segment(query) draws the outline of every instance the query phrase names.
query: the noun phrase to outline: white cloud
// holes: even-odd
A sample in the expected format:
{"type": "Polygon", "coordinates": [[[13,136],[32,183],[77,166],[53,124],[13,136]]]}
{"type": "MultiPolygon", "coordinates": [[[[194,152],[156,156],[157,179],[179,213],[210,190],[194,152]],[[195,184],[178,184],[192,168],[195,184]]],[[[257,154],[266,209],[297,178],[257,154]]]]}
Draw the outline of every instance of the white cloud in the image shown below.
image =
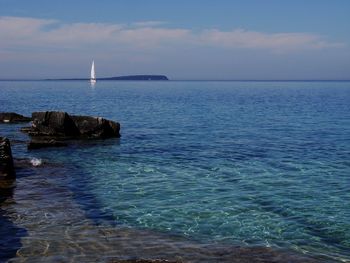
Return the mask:
{"type": "Polygon", "coordinates": [[[336,43],[328,41],[321,36],[315,34],[299,33],[266,33],[237,29],[230,31],[221,31],[217,29],[206,30],[195,32],[189,29],[179,28],[170,28],[164,27],[164,22],[156,21],[147,21],[134,23],[129,25],[121,24],[97,23],[73,23],[67,24],[54,20],[19,17],[0,17],[0,49],[7,50],[30,47],[63,49],[66,48],[84,48],[92,46],[98,46],[115,50],[119,47],[146,49],[162,48],[164,49],[176,46],[192,45],[193,46],[208,46],[216,48],[224,48],[235,49],[239,48],[248,49],[263,49],[280,52],[284,52],[294,50],[337,48],[344,45],[341,43],[336,43]]]}
{"type": "Polygon", "coordinates": [[[139,27],[154,27],[162,25],[167,24],[166,22],[162,21],[140,21],[142,22],[138,22],[132,23],[132,26],[139,27]]]}
{"type": "Polygon", "coordinates": [[[315,49],[337,47],[343,46],[341,43],[334,43],[325,41],[321,36],[315,34],[299,33],[278,33],[270,34],[252,31],[248,31],[241,29],[223,32],[218,30],[207,30],[203,32],[200,37],[204,43],[211,45],[231,48],[233,47],[240,48],[263,49],[269,49],[278,51],[282,51],[302,49],[315,49]]]}
{"type": "Polygon", "coordinates": [[[48,20],[31,18],[11,17],[0,17],[0,47],[6,45],[17,45],[22,43],[23,40],[26,43],[35,41],[35,38],[43,32],[41,32],[45,26],[52,24],[57,22],[54,20],[48,20]]]}

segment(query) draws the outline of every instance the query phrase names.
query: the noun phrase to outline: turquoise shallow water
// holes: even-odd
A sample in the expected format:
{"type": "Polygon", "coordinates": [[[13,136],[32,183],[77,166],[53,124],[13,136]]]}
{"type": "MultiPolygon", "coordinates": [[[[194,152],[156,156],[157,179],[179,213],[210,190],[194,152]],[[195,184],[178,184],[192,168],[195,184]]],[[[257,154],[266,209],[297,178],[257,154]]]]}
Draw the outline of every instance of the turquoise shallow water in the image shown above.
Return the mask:
{"type": "MultiPolygon", "coordinates": [[[[90,217],[97,218],[99,214],[108,215],[109,220],[115,224],[187,236],[200,241],[245,245],[259,245],[286,248],[350,261],[350,82],[129,82],[99,82],[93,87],[88,83],[78,81],[0,82],[0,111],[13,111],[27,115],[34,111],[61,110],[76,114],[101,116],[119,121],[122,127],[122,138],[56,149],[27,152],[18,145],[14,152],[22,156],[34,156],[62,162],[74,166],[71,172],[70,188],[77,193],[74,200],[85,207],[90,217]]],[[[2,125],[2,132],[16,138],[24,135],[13,135],[10,127],[2,125]]]]}

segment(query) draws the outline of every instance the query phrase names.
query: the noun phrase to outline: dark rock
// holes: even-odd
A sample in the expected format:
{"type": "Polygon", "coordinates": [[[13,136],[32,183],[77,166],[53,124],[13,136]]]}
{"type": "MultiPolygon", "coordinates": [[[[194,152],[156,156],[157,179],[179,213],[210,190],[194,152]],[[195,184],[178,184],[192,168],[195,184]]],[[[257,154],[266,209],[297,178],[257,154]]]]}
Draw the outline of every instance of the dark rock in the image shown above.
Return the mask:
{"type": "Polygon", "coordinates": [[[0,137],[0,188],[3,187],[7,187],[10,181],[10,183],[14,181],[16,177],[14,166],[11,149],[10,142],[8,139],[4,137],[0,137]]]}
{"type": "Polygon", "coordinates": [[[78,138],[101,138],[120,137],[119,131],[120,129],[120,124],[100,117],[82,116],[78,116],[70,115],[65,112],[53,112],[36,112],[32,113],[33,124],[30,130],[24,128],[23,130],[33,137],[42,136],[61,137],[65,139],[78,138]]]}
{"type": "Polygon", "coordinates": [[[120,137],[119,131],[120,129],[120,124],[112,121],[110,121],[100,117],[82,116],[71,116],[75,124],[79,131],[81,136],[85,136],[91,138],[101,138],[120,137]]]}
{"type": "Polygon", "coordinates": [[[41,139],[36,139],[32,140],[28,143],[27,147],[29,150],[33,149],[37,149],[51,147],[60,147],[67,146],[67,143],[60,141],[58,141],[54,139],[50,139],[40,138],[41,139]]]}
{"type": "Polygon", "coordinates": [[[0,122],[9,123],[27,122],[30,122],[31,120],[31,118],[27,117],[24,116],[13,112],[0,112],[0,122]]]}
{"type": "Polygon", "coordinates": [[[64,146],[68,145],[63,140],[78,139],[86,139],[111,138],[113,137],[120,138],[120,124],[100,117],[82,116],[78,116],[70,115],[66,112],[48,111],[46,112],[36,112],[32,113],[33,122],[31,127],[25,127],[21,128],[21,131],[27,133],[32,137],[32,141],[28,143],[28,149],[36,149],[46,147],[54,147],[64,146]]]}
{"type": "Polygon", "coordinates": [[[79,135],[79,131],[74,122],[66,112],[58,112],[52,111],[50,112],[36,112],[32,113],[33,124],[32,125],[32,129],[29,133],[29,135],[36,136],[45,136],[68,137],[74,137],[79,135]]]}

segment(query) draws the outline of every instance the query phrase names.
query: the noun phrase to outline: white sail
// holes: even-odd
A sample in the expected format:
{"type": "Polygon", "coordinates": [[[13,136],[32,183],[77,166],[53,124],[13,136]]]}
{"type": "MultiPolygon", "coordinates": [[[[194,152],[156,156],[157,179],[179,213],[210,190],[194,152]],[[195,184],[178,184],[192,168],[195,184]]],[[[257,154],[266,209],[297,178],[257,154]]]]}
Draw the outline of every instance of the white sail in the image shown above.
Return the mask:
{"type": "Polygon", "coordinates": [[[96,82],[96,77],[95,70],[94,61],[92,62],[91,71],[91,77],[90,81],[92,82],[96,82]]]}

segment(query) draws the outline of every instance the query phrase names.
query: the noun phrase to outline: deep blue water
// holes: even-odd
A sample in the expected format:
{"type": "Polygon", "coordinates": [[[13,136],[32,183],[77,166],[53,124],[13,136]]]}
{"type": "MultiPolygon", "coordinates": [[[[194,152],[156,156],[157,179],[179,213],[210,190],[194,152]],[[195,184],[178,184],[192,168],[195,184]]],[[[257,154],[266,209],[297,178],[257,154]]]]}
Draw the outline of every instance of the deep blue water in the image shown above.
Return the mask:
{"type": "MultiPolygon", "coordinates": [[[[350,82],[128,82],[99,82],[93,87],[83,81],[42,81],[4,82],[0,84],[0,111],[13,111],[27,115],[34,111],[56,110],[65,111],[73,114],[100,116],[121,122],[121,138],[98,142],[88,145],[28,152],[19,146],[14,146],[13,154],[50,159],[72,165],[77,168],[71,170],[71,189],[88,193],[93,197],[95,209],[108,216],[114,223],[137,228],[145,228],[172,234],[179,234],[205,242],[219,242],[242,245],[259,245],[286,248],[350,261],[350,82]]],[[[22,134],[13,134],[10,126],[1,125],[1,132],[13,138],[24,138],[22,134]]],[[[76,202],[85,203],[77,197],[76,202]]]]}

